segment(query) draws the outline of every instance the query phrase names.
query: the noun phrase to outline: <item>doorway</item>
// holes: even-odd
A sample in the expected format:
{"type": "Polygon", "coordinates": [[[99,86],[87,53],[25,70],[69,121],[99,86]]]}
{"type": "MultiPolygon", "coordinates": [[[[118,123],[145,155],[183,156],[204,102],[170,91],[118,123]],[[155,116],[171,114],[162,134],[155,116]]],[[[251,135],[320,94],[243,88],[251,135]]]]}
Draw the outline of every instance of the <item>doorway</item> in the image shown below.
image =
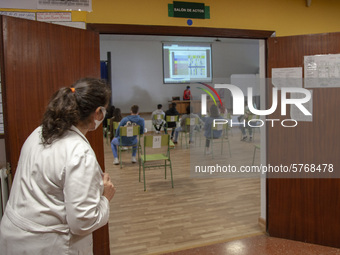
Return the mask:
{"type": "MultiPolygon", "coordinates": [[[[174,242],[176,250],[194,246],[202,245],[202,239],[198,240],[194,235],[189,235],[188,231],[194,232],[209,236],[204,242],[208,243],[224,241],[231,238],[240,237],[236,232],[241,233],[243,231],[237,231],[229,236],[223,233],[225,227],[221,227],[221,223],[217,221],[216,228],[213,230],[201,225],[194,226],[192,230],[183,223],[183,220],[192,225],[192,222],[205,222],[205,225],[211,225],[213,222],[204,218],[204,209],[201,217],[196,214],[191,218],[187,215],[180,213],[185,210],[176,206],[176,200],[171,199],[171,194],[178,198],[184,194],[185,198],[200,201],[202,208],[207,201],[203,201],[204,195],[200,197],[190,197],[189,194],[197,194],[199,189],[190,189],[184,186],[189,177],[186,175],[178,176],[177,183],[175,177],[175,186],[174,190],[178,191],[182,186],[182,190],[177,195],[163,183],[165,186],[161,193],[157,189],[157,185],[152,186],[152,190],[144,193],[136,178],[136,174],[129,175],[128,172],[134,171],[136,167],[130,168],[129,163],[121,170],[112,167],[112,154],[108,145],[105,150],[106,167],[107,171],[111,171],[119,181],[116,186],[123,185],[131,188],[126,190],[125,197],[118,195],[117,204],[112,206],[119,208],[120,213],[116,215],[118,219],[112,219],[111,225],[112,229],[110,233],[111,243],[111,250],[113,254],[120,249],[120,254],[125,251],[147,253],[162,252],[174,249],[174,242]],[[181,221],[174,222],[173,218],[166,214],[165,208],[176,214],[177,218],[181,218],[182,222],[181,221]],[[120,226],[118,233],[114,233],[114,228],[115,224],[120,226]],[[175,224],[173,228],[162,226],[167,223],[170,224],[175,224]],[[188,236],[191,241],[185,241],[182,236],[188,236]],[[135,228],[134,232],[129,232],[128,228],[135,228]],[[150,207],[153,207],[156,212],[150,212],[150,207]],[[120,240],[122,239],[126,240],[125,246],[120,240]],[[141,233],[139,237],[135,235],[137,232],[141,233]],[[162,218],[158,224],[155,219],[161,219],[162,218]],[[128,216],[122,219],[120,215],[128,216]],[[183,231],[182,235],[175,234],[183,231]],[[137,243],[132,247],[131,242],[137,243]],[[155,197],[149,195],[154,192],[155,197]],[[175,207],[168,207],[169,203],[175,207]],[[151,226],[146,223],[151,221],[151,226]],[[152,204],[153,202],[158,203],[158,205],[152,204]],[[117,171],[123,171],[118,174],[117,171]]],[[[221,188],[225,186],[238,187],[242,188],[243,183],[249,185],[245,187],[250,193],[239,193],[240,197],[234,197],[235,201],[242,200],[241,197],[249,197],[252,192],[257,193],[257,203],[255,207],[258,214],[252,224],[252,230],[245,230],[243,233],[247,233],[250,235],[259,233],[261,230],[258,226],[258,219],[265,219],[265,181],[258,179],[256,183],[250,183],[249,180],[233,183],[228,185],[220,180],[210,182],[212,183],[205,182],[206,186],[217,184],[221,188]],[[250,190],[254,185],[258,187],[257,190],[250,190]]],[[[126,46],[130,44],[136,48],[138,44],[143,46],[149,39],[155,43],[155,36],[140,36],[144,39],[138,41],[136,35],[101,35],[101,55],[104,59],[108,50],[106,43],[102,41],[110,38],[116,41],[117,45],[122,44],[126,46]]],[[[263,40],[257,40],[258,61],[258,72],[261,77],[265,77],[265,53],[264,55],[265,43],[263,40]]],[[[232,207],[226,208],[225,212],[234,210],[229,202],[217,199],[215,207],[222,206],[218,209],[223,212],[222,205],[227,204],[232,207]]],[[[200,38],[190,37],[189,39],[184,37],[178,38],[177,36],[176,40],[202,40],[214,42],[217,38],[200,38]]],[[[187,157],[191,157],[181,147],[176,153],[181,162],[187,157]]],[[[248,162],[252,161],[254,144],[248,144],[248,162]]],[[[234,144],[239,143],[240,139],[239,129],[236,128],[233,134],[234,144]]],[[[260,144],[265,144],[265,132],[261,132],[256,142],[260,144]]],[[[184,171],[188,165],[184,165],[178,164],[177,169],[184,171]]],[[[167,36],[166,39],[157,39],[158,46],[163,41],[167,41],[171,39],[167,36]]],[[[125,111],[134,100],[126,100],[125,111]]],[[[265,154],[263,149],[261,160],[258,156],[258,162],[265,160],[265,154]]],[[[196,188],[202,185],[194,181],[190,183],[196,188]]],[[[197,207],[200,203],[194,203],[193,206],[198,213],[199,211],[197,207]]],[[[126,84],[119,83],[119,90],[123,89],[126,84]]],[[[150,112],[155,102],[144,112],[150,112]]],[[[183,205],[189,202],[178,199],[183,205]]],[[[223,188],[223,192],[232,193],[232,189],[228,191],[223,188]]],[[[182,93],[181,87],[174,93],[182,93]]],[[[113,105],[120,107],[120,104],[116,105],[113,99],[113,105]]],[[[169,86],[160,83],[158,86],[169,86]]],[[[155,183],[158,183],[159,179],[155,178],[155,183]]],[[[112,55],[113,62],[115,58],[114,53],[112,55]]],[[[227,80],[222,80],[218,82],[227,82],[227,80]]],[[[219,215],[221,219],[226,216],[219,215]]],[[[260,93],[264,93],[264,87],[260,93]]],[[[202,193],[210,191],[204,191],[201,190],[202,193]]],[[[193,214],[191,210],[187,212],[193,214]]],[[[239,206],[236,202],[235,207],[239,206]]],[[[239,40],[234,39],[236,43],[239,40]]],[[[264,101],[260,103],[265,105],[264,101]]],[[[161,73],[163,69],[159,69],[161,73]]],[[[237,156],[237,149],[235,153],[237,156]]]]}

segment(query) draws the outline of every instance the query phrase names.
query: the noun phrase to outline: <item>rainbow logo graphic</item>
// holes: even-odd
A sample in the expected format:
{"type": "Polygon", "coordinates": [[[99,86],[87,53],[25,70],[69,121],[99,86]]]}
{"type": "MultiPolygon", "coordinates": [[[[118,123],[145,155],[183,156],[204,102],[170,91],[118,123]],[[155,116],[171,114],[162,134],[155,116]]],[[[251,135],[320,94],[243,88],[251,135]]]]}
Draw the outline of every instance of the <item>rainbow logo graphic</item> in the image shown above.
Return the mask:
{"type": "MultiPolygon", "coordinates": [[[[205,83],[199,83],[205,86],[211,90],[217,97],[221,106],[223,106],[222,100],[221,99],[216,90],[211,86],[205,83]]],[[[197,87],[197,88],[202,90],[208,94],[213,100],[216,106],[217,106],[217,103],[212,93],[208,90],[203,88],[197,87]]]]}

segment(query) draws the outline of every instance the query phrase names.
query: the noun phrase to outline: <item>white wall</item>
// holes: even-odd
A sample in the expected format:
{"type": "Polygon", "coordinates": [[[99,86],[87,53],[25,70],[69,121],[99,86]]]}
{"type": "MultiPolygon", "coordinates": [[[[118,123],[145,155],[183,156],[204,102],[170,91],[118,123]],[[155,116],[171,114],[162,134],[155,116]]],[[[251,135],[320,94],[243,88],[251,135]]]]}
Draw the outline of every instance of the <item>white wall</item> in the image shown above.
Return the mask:
{"type": "MultiPolygon", "coordinates": [[[[101,60],[107,60],[107,52],[111,52],[112,66],[112,104],[117,107],[121,108],[122,112],[126,113],[130,112],[130,106],[137,103],[140,107],[140,112],[151,112],[155,109],[157,104],[161,103],[165,111],[168,107],[168,101],[174,96],[179,96],[182,98],[183,91],[188,84],[163,84],[162,43],[161,44],[162,37],[158,40],[142,40],[116,39],[111,35],[100,35],[100,50],[101,60]]],[[[258,73],[259,69],[259,44],[258,40],[252,40],[228,39],[228,41],[216,42],[213,43],[212,52],[213,83],[230,83],[230,74],[245,74],[258,73]]],[[[201,91],[195,88],[200,84],[190,84],[194,99],[200,99],[201,91]]]]}

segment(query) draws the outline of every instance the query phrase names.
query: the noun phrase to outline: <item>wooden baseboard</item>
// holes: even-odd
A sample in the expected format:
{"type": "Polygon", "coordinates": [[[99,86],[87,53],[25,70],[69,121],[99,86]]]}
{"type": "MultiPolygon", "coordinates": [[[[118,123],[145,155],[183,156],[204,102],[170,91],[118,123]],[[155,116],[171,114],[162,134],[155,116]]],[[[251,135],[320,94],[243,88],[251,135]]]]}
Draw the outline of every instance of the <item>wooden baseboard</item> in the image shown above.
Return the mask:
{"type": "Polygon", "coordinates": [[[258,223],[260,227],[263,232],[266,232],[266,220],[264,218],[260,217],[258,219],[258,223]]]}

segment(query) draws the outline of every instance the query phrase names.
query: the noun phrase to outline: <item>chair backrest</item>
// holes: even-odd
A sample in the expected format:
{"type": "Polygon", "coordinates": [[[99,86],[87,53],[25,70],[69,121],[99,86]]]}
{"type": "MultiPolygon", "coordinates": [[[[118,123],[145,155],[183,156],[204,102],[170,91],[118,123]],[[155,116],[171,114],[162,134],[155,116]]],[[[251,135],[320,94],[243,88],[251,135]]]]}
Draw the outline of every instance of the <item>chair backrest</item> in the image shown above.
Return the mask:
{"type": "Polygon", "coordinates": [[[194,126],[198,124],[198,122],[199,122],[197,117],[193,117],[195,118],[186,118],[185,123],[186,126],[194,126]]]}
{"type": "Polygon", "coordinates": [[[121,138],[123,136],[129,137],[136,136],[140,134],[140,126],[138,125],[133,125],[135,126],[122,127],[121,125],[120,130],[120,134],[121,138]]]}
{"type": "Polygon", "coordinates": [[[170,143],[169,134],[165,134],[161,135],[148,135],[144,136],[144,147],[160,148],[161,147],[165,146],[169,146],[170,143]]]}
{"type": "Polygon", "coordinates": [[[115,122],[112,122],[113,129],[116,130],[118,127],[120,122],[113,121],[115,122]]]}
{"type": "Polygon", "coordinates": [[[160,135],[148,135],[144,136],[143,148],[144,160],[146,160],[146,156],[150,153],[154,155],[156,155],[160,153],[165,154],[169,157],[170,157],[170,135],[168,134],[164,134],[160,135]],[[157,154],[155,154],[155,151],[157,151],[157,154]]]}
{"type": "Polygon", "coordinates": [[[156,120],[164,119],[164,115],[162,114],[155,114],[154,116],[153,114],[153,119],[156,120]]]}
{"type": "Polygon", "coordinates": [[[173,116],[166,116],[166,122],[178,122],[178,120],[179,116],[177,115],[173,116]]]}
{"type": "Polygon", "coordinates": [[[211,126],[212,128],[210,129],[215,130],[223,130],[227,129],[228,126],[227,123],[214,123],[216,124],[211,126]]]}

